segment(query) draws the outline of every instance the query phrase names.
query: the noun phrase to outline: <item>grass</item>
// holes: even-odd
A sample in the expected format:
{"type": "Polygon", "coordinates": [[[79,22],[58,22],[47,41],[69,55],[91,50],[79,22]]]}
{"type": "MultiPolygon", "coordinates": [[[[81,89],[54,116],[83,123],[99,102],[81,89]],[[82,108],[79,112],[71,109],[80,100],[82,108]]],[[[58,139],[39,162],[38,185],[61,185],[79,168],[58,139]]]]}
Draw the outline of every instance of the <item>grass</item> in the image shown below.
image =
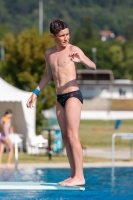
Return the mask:
{"type": "MultiPolygon", "coordinates": [[[[116,121],[112,121],[92,120],[81,120],[79,132],[79,135],[82,146],[95,147],[111,147],[112,135],[114,133],[129,133],[133,132],[133,120],[123,120],[119,128],[120,129],[114,130],[115,122],[116,121]]],[[[116,137],[116,143],[117,147],[129,147],[130,143],[130,141],[123,141],[119,138],[121,137],[116,137]]]]}
{"type": "MultiPolygon", "coordinates": [[[[58,155],[54,155],[52,156],[52,160],[49,160],[47,155],[42,154],[36,155],[29,155],[26,153],[19,153],[19,163],[24,163],[26,164],[39,163],[37,164],[42,163],[64,163],[68,162],[67,156],[58,155]]],[[[112,161],[110,159],[95,157],[85,157],[84,155],[84,163],[88,163],[103,162],[108,162],[112,161]]],[[[133,161],[133,159],[129,160],[125,159],[115,159],[115,161],[123,161],[127,162],[128,160],[128,162],[133,161]]],[[[8,154],[4,153],[2,163],[6,163],[7,155],[8,154]]],[[[12,159],[12,163],[14,163],[14,159],[12,159]]]]}
{"type": "MultiPolygon", "coordinates": [[[[48,156],[43,154],[35,155],[29,155],[26,153],[19,153],[19,163],[27,163],[25,164],[32,163],[51,163],[51,162],[53,163],[68,162],[67,156],[58,155],[54,155],[52,156],[52,160],[49,160],[48,156]]],[[[109,159],[99,158],[84,157],[84,162],[102,162],[109,161],[109,159]]],[[[8,154],[4,153],[3,158],[3,163],[6,163],[7,155],[8,154]]],[[[12,163],[14,163],[14,159],[12,159],[12,163]]]]}

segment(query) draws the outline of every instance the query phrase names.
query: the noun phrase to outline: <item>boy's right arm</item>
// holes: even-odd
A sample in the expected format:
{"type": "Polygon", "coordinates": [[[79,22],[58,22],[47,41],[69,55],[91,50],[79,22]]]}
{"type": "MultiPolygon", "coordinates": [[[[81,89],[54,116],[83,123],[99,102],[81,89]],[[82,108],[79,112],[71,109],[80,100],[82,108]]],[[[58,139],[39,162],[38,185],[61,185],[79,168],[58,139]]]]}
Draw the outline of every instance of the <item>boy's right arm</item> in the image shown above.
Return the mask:
{"type": "Polygon", "coordinates": [[[52,79],[52,73],[51,68],[48,61],[48,54],[46,50],[45,55],[46,65],[46,69],[44,74],[39,83],[37,87],[38,90],[42,90],[43,88],[44,87],[45,87],[48,82],[52,79]]]}
{"type": "MultiPolygon", "coordinates": [[[[37,88],[39,91],[43,89],[43,87],[45,87],[48,82],[52,79],[52,73],[51,68],[48,61],[48,54],[46,50],[45,55],[46,64],[46,68],[45,72],[38,85],[37,88]]],[[[27,104],[26,104],[28,108],[30,108],[34,107],[34,103],[37,97],[34,93],[33,93],[29,99],[28,98],[27,104]]]]}

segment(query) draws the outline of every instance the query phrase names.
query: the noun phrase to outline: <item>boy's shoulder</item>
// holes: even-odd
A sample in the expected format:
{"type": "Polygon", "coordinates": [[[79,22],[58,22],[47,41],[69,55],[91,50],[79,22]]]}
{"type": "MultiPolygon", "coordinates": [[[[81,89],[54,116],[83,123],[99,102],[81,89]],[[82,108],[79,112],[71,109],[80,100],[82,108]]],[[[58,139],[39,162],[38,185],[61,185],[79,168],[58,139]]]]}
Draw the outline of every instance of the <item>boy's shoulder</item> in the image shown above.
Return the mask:
{"type": "Polygon", "coordinates": [[[55,52],[55,46],[54,46],[50,48],[45,51],[45,56],[48,56],[54,52],[55,52]]]}
{"type": "Polygon", "coordinates": [[[71,52],[72,51],[76,51],[80,50],[80,48],[74,45],[70,45],[71,52]]]}

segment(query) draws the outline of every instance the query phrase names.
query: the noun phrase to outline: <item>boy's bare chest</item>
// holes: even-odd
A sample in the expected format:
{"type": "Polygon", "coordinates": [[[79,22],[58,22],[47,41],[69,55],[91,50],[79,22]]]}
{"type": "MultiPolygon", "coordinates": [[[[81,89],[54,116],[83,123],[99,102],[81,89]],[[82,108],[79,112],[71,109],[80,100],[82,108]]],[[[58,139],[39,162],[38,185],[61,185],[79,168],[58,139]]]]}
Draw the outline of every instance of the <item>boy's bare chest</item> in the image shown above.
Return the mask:
{"type": "Polygon", "coordinates": [[[70,57],[69,54],[69,53],[64,54],[58,53],[51,55],[49,58],[50,65],[53,67],[63,67],[70,64],[72,62],[70,57]]]}

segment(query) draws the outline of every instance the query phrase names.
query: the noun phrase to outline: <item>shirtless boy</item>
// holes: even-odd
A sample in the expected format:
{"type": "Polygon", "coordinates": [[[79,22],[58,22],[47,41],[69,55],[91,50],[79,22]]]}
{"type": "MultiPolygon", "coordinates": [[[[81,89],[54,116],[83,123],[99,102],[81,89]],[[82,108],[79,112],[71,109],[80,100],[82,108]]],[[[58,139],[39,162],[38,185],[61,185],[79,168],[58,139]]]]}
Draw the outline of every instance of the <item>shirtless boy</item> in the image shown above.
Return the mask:
{"type": "Polygon", "coordinates": [[[50,25],[51,36],[55,42],[55,46],[45,51],[45,55],[46,65],[46,70],[37,87],[27,102],[27,107],[32,108],[39,92],[52,78],[54,79],[56,88],[57,98],[56,110],[58,122],[61,130],[62,136],[63,141],[66,148],[68,159],[70,164],[71,172],[71,176],[67,179],[58,184],[70,186],[81,185],[85,184],[85,181],[83,173],[83,155],[81,145],[79,139],[78,132],[80,121],[81,110],[83,102],[82,94],[81,93],[76,82],[76,67],[77,63],[81,63],[85,66],[90,69],[96,69],[95,64],[83,53],[81,49],[73,45],[69,44],[70,35],[69,34],[69,29],[66,23],[62,21],[58,20],[54,20],[50,25]]]}

